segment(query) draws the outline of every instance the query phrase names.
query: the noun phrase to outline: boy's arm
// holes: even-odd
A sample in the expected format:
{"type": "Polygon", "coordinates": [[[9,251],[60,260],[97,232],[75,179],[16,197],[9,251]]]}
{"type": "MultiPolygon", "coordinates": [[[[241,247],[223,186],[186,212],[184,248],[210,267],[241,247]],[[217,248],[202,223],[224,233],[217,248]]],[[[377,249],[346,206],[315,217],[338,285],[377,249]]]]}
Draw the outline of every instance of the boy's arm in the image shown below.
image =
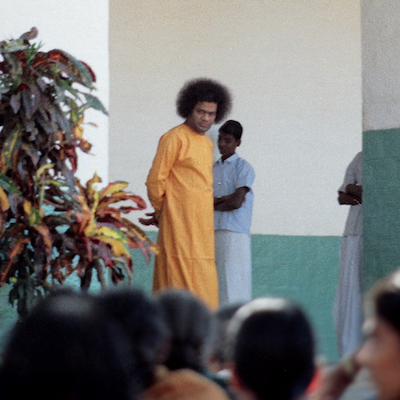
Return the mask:
{"type": "Polygon", "coordinates": [[[226,196],[218,197],[214,198],[214,210],[219,211],[231,211],[240,208],[245,200],[245,194],[251,189],[247,187],[241,187],[236,189],[234,193],[226,196]]]}

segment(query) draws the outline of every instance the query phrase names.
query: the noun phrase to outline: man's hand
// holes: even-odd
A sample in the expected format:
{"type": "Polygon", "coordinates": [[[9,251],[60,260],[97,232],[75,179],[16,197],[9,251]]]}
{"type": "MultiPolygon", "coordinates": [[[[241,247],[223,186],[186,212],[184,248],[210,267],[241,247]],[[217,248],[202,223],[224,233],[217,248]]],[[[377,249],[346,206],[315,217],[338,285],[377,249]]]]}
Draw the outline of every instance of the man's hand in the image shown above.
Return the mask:
{"type": "Polygon", "coordinates": [[[360,204],[361,203],[362,195],[362,185],[352,184],[348,184],[346,187],[346,194],[347,192],[350,196],[351,195],[360,200],[360,204]]]}
{"type": "Polygon", "coordinates": [[[153,225],[157,227],[159,226],[158,220],[156,217],[155,212],[150,213],[144,214],[150,218],[140,218],[138,219],[140,223],[146,226],[150,226],[153,225]]]}

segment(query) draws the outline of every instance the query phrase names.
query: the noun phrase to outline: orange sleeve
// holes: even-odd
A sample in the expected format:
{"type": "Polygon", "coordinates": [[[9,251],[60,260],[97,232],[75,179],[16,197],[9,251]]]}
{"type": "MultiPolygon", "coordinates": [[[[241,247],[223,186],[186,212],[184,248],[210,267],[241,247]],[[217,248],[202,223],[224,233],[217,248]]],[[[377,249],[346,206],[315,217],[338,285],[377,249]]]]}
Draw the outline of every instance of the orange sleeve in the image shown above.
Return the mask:
{"type": "Polygon", "coordinates": [[[180,146],[178,137],[171,132],[166,132],[160,139],[155,157],[147,178],[146,182],[148,197],[156,212],[160,212],[162,208],[168,178],[173,168],[175,162],[178,157],[180,146]]]}

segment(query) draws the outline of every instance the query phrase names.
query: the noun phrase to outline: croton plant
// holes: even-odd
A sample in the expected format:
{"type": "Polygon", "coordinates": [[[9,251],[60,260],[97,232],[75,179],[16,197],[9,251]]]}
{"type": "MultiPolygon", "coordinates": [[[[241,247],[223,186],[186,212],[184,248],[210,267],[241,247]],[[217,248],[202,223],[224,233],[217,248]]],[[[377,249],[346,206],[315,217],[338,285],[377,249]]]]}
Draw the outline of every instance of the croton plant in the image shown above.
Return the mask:
{"type": "Polygon", "coordinates": [[[60,50],[40,51],[41,46],[32,42],[37,36],[37,29],[33,28],[17,39],[0,41],[0,285],[7,283],[12,285],[9,297],[11,305],[16,302],[19,314],[24,315],[33,303],[50,288],[63,283],[70,274],[77,274],[82,288],[86,289],[91,285],[93,271],[103,287],[107,285],[107,270],[113,283],[132,278],[133,268],[130,249],[140,248],[147,260],[157,248],[143,231],[126,217],[126,213],[146,208],[145,202],[139,197],[127,191],[128,182],[114,182],[98,189],[101,179],[96,175],[84,185],[75,175],[78,163],[78,149],[86,153],[90,152],[91,144],[83,138],[84,116],[85,110],[91,108],[107,113],[101,102],[93,95],[95,76],[89,65],[60,50]]]}

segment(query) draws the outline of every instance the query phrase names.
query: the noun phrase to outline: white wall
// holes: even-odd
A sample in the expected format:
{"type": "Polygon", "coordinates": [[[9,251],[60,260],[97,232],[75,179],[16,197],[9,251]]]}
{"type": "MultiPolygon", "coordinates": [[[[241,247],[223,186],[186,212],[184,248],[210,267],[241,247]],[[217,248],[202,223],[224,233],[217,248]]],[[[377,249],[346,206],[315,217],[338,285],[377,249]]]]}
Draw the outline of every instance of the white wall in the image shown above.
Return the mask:
{"type": "Polygon", "coordinates": [[[400,124],[400,82],[399,78],[400,62],[399,56],[400,50],[400,17],[398,0],[377,0],[373,1],[363,1],[362,13],[363,29],[362,45],[364,50],[363,65],[363,131],[372,130],[398,128],[400,124]]]}
{"type": "Polygon", "coordinates": [[[134,0],[111,0],[110,5],[110,180],[120,179],[129,181],[132,190],[146,198],[145,181],[160,135],[181,121],[175,114],[175,95],[186,80],[199,76],[206,76],[219,80],[231,88],[234,98],[234,108],[230,118],[239,120],[244,126],[243,143],[238,152],[254,165],[257,175],[255,185],[255,202],[252,233],[296,235],[341,235],[348,209],[337,205],[337,190],[342,181],[346,166],[361,148],[361,48],[359,0],[262,0],[232,0],[228,2],[211,0],[134,0]]]}
{"type": "MultiPolygon", "coordinates": [[[[16,38],[34,26],[39,30],[38,42],[42,42],[44,51],[48,51],[54,48],[59,48],[90,65],[97,76],[96,90],[94,93],[108,109],[109,102],[108,28],[109,13],[107,0],[71,0],[67,1],[55,0],[14,0],[12,1],[3,1],[2,6],[0,30],[0,40],[16,38]]],[[[92,151],[93,155],[79,154],[78,175],[83,182],[92,177],[95,170],[106,184],[108,178],[108,118],[99,112],[89,111],[85,116],[85,122],[95,122],[99,128],[88,126],[85,130],[85,136],[93,145],[92,151]]]]}

